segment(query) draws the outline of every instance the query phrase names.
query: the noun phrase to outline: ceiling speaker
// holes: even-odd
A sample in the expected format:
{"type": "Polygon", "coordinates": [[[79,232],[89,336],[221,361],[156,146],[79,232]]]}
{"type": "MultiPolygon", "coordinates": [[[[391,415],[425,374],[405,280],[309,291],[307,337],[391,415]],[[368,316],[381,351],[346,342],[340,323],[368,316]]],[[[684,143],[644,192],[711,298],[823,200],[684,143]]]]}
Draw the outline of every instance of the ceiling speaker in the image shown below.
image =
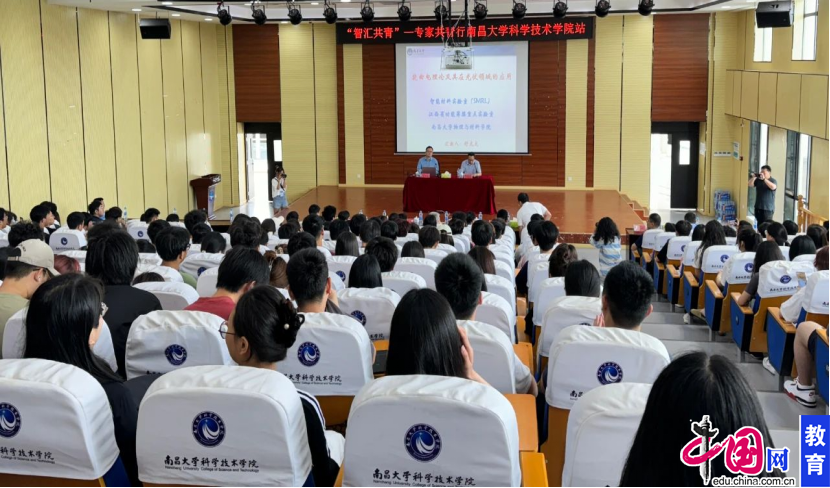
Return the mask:
{"type": "Polygon", "coordinates": [[[171,26],[168,19],[140,19],[140,30],[142,39],[171,39],[171,26]]]}
{"type": "Polygon", "coordinates": [[[792,1],[777,1],[775,2],[762,2],[757,5],[756,12],[756,23],[759,28],[782,27],[790,27],[793,23],[794,10],[792,1]]]}

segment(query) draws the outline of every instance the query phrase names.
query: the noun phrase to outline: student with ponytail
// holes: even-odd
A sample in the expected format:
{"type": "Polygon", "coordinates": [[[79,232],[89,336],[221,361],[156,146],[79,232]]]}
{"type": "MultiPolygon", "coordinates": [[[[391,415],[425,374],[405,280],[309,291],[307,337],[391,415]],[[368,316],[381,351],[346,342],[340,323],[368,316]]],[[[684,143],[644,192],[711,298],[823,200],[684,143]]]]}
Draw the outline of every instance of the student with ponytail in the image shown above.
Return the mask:
{"type": "MultiPolygon", "coordinates": [[[[277,371],[279,362],[286,358],[287,351],[295,342],[298,331],[306,318],[297,312],[294,307],[275,287],[265,285],[255,287],[240,298],[228,322],[222,325],[220,332],[225,340],[232,359],[239,365],[277,371]]],[[[340,468],[329,455],[329,447],[343,449],[344,437],[332,432],[326,434],[325,423],[319,403],[312,395],[298,390],[304,410],[308,440],[313,466],[312,471],[315,486],[333,486],[340,468]],[[336,440],[341,444],[335,447],[327,445],[330,440],[336,440]]]]}

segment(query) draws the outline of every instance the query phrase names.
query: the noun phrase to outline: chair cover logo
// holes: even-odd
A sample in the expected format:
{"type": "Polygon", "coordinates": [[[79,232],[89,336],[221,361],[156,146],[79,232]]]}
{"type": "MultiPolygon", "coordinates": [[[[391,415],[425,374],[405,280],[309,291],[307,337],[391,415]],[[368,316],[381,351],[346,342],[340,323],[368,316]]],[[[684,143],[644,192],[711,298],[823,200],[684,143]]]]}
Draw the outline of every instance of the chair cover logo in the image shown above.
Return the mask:
{"type": "Polygon", "coordinates": [[[354,310],[351,314],[351,316],[361,323],[364,327],[366,325],[367,321],[366,315],[361,311],[357,310],[354,310]]]}
{"type": "Polygon", "coordinates": [[[143,238],[144,236],[144,232],[140,230],[137,233],[137,234],[139,238],[143,238]]]}
{"type": "Polygon", "coordinates": [[[405,446],[408,453],[416,460],[420,462],[429,462],[437,458],[441,451],[441,438],[438,432],[432,427],[426,424],[415,424],[407,432],[405,438],[405,446]]]}
{"type": "Polygon", "coordinates": [[[298,349],[298,360],[305,366],[310,367],[316,365],[320,359],[320,350],[313,342],[305,342],[300,345],[298,349]]]}
{"type": "Polygon", "coordinates": [[[12,438],[19,432],[21,425],[21,417],[17,409],[13,405],[6,403],[0,403],[0,436],[7,438],[12,438]]]}
{"type": "Polygon", "coordinates": [[[623,378],[623,371],[620,365],[614,362],[605,362],[597,369],[597,378],[600,383],[604,385],[621,382],[623,378]]]}
{"type": "Polygon", "coordinates": [[[187,357],[187,353],[186,349],[182,346],[177,344],[172,344],[165,349],[165,355],[169,363],[174,366],[180,366],[186,361],[187,357]]]}
{"type": "Polygon", "coordinates": [[[68,239],[66,237],[62,237],[60,241],[62,245],[67,245],[68,243],[68,239]]]}
{"type": "Polygon", "coordinates": [[[749,273],[751,273],[753,270],[754,265],[751,261],[744,266],[744,270],[749,273]]]}
{"type": "Polygon", "coordinates": [[[720,259],[721,263],[725,263],[729,258],[729,256],[730,255],[724,254],[720,256],[720,259]]]}
{"type": "Polygon", "coordinates": [[[788,275],[785,275],[780,278],[780,282],[783,284],[787,284],[791,282],[792,278],[788,275]]]}
{"type": "Polygon", "coordinates": [[[203,266],[204,267],[199,267],[197,271],[197,276],[201,276],[202,273],[207,270],[207,268],[203,266]]]}
{"type": "Polygon", "coordinates": [[[225,426],[223,420],[215,413],[208,411],[204,411],[195,417],[192,424],[192,428],[194,437],[198,443],[206,447],[214,447],[220,445],[225,436],[225,426]]]}
{"type": "Polygon", "coordinates": [[[343,271],[339,270],[337,272],[336,270],[336,275],[345,283],[347,279],[346,275],[343,271]]]}
{"type": "Polygon", "coordinates": [[[681,245],[681,249],[680,247],[681,252],[684,252],[686,248],[686,245],[681,245]]]}

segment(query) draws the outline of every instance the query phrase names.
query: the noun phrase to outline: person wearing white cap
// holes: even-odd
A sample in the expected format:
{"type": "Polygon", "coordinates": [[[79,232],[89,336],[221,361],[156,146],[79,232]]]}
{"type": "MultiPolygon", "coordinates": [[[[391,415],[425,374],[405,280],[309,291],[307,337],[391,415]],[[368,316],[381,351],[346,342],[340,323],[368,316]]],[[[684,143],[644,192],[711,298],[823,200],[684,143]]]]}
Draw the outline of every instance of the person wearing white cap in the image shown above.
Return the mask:
{"type": "Polygon", "coordinates": [[[10,250],[5,269],[5,279],[0,286],[0,350],[2,350],[2,338],[6,324],[10,317],[28,305],[30,299],[39,286],[52,277],[60,275],[54,268],[54,254],[50,246],[41,240],[31,239],[22,242],[14,249],[10,250]]]}

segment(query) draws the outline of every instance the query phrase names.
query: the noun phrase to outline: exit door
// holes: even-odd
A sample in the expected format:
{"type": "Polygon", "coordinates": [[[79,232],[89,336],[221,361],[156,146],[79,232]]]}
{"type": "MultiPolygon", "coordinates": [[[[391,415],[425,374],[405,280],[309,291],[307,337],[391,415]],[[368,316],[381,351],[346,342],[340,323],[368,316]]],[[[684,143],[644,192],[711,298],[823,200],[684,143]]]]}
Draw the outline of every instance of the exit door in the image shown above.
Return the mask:
{"type": "MultiPolygon", "coordinates": [[[[696,209],[697,203],[698,166],[699,142],[699,123],[653,123],[652,128],[652,185],[663,186],[663,201],[668,203],[670,209],[696,209]],[[655,153],[663,156],[655,158],[655,153]],[[663,146],[655,148],[655,144],[663,146]]],[[[652,208],[660,208],[653,203],[652,208]]]]}
{"type": "Polygon", "coordinates": [[[275,173],[275,168],[282,165],[281,127],[280,123],[245,123],[246,156],[246,177],[248,198],[248,202],[257,202],[268,201],[272,199],[270,182],[275,173]]]}

